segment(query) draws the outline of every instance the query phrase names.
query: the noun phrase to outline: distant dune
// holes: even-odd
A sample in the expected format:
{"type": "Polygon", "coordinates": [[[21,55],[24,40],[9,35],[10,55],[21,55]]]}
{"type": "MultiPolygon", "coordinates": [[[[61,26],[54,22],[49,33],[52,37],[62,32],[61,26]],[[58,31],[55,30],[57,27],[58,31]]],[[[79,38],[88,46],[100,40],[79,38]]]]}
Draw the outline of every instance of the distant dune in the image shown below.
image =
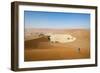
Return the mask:
{"type": "Polygon", "coordinates": [[[28,33],[37,33],[35,32],[40,33],[40,32],[43,33],[60,33],[73,32],[75,31],[78,32],[76,31],[80,32],[78,31],[82,32],[83,31],[84,32],[90,30],[88,29],[53,29],[41,28],[35,29],[37,28],[29,28],[31,29],[26,28],[25,31],[26,35],[28,33]]]}
{"type": "Polygon", "coordinates": [[[53,60],[68,59],[77,59],[90,58],[90,33],[88,29],[25,29],[25,49],[24,60],[27,61],[36,61],[49,60],[53,60]],[[41,33],[43,34],[47,33],[51,33],[64,34],[69,34],[77,38],[79,38],[73,42],[69,43],[54,43],[50,42],[47,36],[43,37],[39,37],[40,32],[41,33]]]}
{"type": "Polygon", "coordinates": [[[69,34],[73,36],[76,36],[76,38],[79,34],[81,37],[81,34],[88,35],[89,35],[90,31],[89,33],[89,29],[51,29],[43,28],[45,29],[40,29],[32,28],[34,29],[30,28],[32,29],[25,29],[25,40],[29,39],[33,39],[33,38],[38,36],[35,36],[39,33],[43,33],[43,34],[47,33],[51,33],[62,34],[69,34]]]}

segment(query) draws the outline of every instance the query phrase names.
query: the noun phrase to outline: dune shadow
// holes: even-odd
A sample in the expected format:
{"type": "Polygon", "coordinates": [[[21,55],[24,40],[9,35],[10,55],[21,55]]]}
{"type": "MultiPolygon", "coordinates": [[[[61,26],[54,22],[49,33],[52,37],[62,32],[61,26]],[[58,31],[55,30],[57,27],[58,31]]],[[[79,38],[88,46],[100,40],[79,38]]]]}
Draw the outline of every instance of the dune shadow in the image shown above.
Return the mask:
{"type": "Polygon", "coordinates": [[[38,43],[45,42],[49,42],[49,41],[48,37],[40,37],[40,38],[28,40],[24,41],[25,50],[26,49],[31,49],[38,48],[40,44],[38,43]]]}

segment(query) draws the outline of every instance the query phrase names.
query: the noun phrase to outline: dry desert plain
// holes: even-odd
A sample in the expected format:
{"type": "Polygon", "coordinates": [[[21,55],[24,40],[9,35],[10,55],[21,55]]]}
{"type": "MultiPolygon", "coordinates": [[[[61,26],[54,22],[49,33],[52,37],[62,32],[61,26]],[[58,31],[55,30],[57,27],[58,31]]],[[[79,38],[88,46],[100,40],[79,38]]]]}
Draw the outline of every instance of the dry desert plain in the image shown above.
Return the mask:
{"type": "Polygon", "coordinates": [[[24,50],[24,61],[37,61],[52,60],[60,60],[75,59],[83,59],[90,58],[90,33],[89,29],[37,29],[32,28],[28,29],[25,29],[25,35],[24,39],[25,37],[24,45],[25,49],[24,50]],[[54,43],[50,42],[47,36],[39,37],[39,34],[37,33],[43,33],[41,34],[47,33],[62,34],[69,34],[76,38],[76,40],[72,42],[64,43],[54,43]]]}

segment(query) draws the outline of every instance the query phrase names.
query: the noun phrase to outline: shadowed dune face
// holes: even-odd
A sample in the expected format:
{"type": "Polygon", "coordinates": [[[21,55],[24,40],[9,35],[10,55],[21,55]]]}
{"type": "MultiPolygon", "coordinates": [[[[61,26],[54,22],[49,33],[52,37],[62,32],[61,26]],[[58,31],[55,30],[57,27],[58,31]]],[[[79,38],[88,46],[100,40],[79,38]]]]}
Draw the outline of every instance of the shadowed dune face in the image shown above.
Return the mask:
{"type": "Polygon", "coordinates": [[[40,37],[40,38],[29,40],[25,41],[25,49],[35,49],[39,47],[40,45],[40,43],[45,43],[43,42],[48,43],[49,41],[48,37],[40,37]]]}
{"type": "Polygon", "coordinates": [[[89,30],[85,29],[72,29],[64,30],[58,29],[60,30],[54,29],[56,30],[52,29],[29,29],[31,30],[27,29],[25,32],[25,39],[24,44],[25,48],[24,55],[24,60],[27,61],[35,61],[50,60],[55,60],[70,59],[79,59],[90,58],[90,34],[89,30]],[[38,33],[44,33],[42,34],[49,33],[64,34],[69,34],[77,38],[75,41],[66,43],[61,43],[57,42],[53,43],[49,41],[51,40],[47,37],[49,36],[45,36],[43,34],[40,38],[38,33]]]}

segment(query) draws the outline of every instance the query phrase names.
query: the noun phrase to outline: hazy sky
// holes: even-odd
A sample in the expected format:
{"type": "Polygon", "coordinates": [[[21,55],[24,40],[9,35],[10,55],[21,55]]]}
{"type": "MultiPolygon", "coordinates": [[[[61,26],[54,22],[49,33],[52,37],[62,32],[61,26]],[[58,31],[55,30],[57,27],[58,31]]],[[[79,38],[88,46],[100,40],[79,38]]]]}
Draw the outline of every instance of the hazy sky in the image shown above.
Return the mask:
{"type": "Polygon", "coordinates": [[[33,11],[24,11],[24,18],[25,28],[33,27],[34,28],[51,28],[56,29],[54,28],[59,29],[59,28],[63,29],[70,28],[68,29],[73,28],[87,28],[85,29],[90,28],[90,14],[76,13],[70,13],[56,12],[47,12],[33,11]]]}

